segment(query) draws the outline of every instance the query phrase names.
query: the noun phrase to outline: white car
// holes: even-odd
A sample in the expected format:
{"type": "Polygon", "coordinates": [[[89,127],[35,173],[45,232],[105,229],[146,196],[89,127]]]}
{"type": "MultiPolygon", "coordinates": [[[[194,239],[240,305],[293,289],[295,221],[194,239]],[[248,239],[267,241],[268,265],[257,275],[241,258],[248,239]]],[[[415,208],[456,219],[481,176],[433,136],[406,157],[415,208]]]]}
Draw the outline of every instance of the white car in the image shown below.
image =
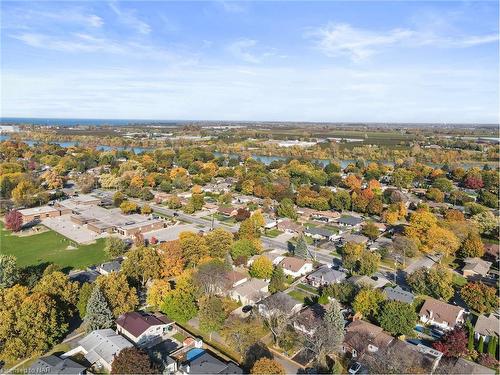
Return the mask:
{"type": "Polygon", "coordinates": [[[359,362],[356,362],[352,363],[348,371],[350,375],[351,374],[356,374],[360,371],[361,367],[361,364],[359,362]]]}

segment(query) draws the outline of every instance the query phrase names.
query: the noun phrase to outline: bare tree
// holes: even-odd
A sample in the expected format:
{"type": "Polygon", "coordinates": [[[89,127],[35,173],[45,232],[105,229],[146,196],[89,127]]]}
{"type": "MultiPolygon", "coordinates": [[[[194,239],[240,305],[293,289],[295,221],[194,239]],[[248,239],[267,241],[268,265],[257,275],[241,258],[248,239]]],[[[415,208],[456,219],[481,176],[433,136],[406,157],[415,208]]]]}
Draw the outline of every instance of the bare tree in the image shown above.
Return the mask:
{"type": "Polygon", "coordinates": [[[226,277],[225,279],[226,270],[223,263],[219,262],[211,261],[213,262],[206,263],[199,266],[197,271],[194,275],[193,279],[195,284],[199,287],[202,293],[208,295],[213,295],[222,293],[225,289],[226,283],[226,277]]]}
{"type": "Polygon", "coordinates": [[[279,346],[279,339],[289,323],[289,316],[292,312],[287,309],[288,299],[285,293],[279,292],[265,299],[261,303],[261,315],[266,325],[272,333],[274,343],[279,346]]]}

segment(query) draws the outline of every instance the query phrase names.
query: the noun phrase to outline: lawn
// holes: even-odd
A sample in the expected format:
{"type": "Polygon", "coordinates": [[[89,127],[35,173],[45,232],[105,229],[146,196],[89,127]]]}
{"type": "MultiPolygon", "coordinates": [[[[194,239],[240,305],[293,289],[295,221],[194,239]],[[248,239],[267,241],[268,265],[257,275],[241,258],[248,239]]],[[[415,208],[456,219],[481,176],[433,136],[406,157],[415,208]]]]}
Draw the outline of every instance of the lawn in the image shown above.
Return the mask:
{"type": "Polygon", "coordinates": [[[310,293],[318,295],[318,289],[312,286],[305,284],[300,283],[300,284],[297,285],[297,288],[310,293]]]}
{"type": "Polygon", "coordinates": [[[104,251],[105,243],[105,239],[98,239],[95,244],[77,246],[79,247],[70,251],[67,248],[71,241],[55,232],[51,230],[41,233],[23,237],[12,235],[10,231],[4,229],[3,223],[0,223],[0,245],[1,253],[6,254],[11,254],[17,257],[17,262],[19,266],[23,266],[34,265],[47,262],[57,264],[64,268],[84,268],[88,266],[101,263],[107,259],[106,255],[104,251]]]}
{"type": "Polygon", "coordinates": [[[284,232],[278,231],[280,230],[273,228],[275,229],[266,230],[264,236],[271,238],[274,238],[278,236],[284,232]]]}
{"type": "Polygon", "coordinates": [[[297,301],[301,303],[305,303],[305,299],[311,297],[311,295],[302,291],[295,289],[287,293],[290,296],[297,301]]]}

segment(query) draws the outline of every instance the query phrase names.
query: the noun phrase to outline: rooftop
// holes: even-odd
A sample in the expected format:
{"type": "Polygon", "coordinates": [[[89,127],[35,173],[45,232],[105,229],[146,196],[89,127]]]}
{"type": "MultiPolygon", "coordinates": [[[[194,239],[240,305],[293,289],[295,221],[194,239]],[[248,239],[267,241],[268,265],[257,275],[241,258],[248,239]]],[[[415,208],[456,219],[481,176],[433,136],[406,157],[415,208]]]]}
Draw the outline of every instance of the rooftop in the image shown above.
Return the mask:
{"type": "Polygon", "coordinates": [[[148,329],[153,326],[162,325],[173,323],[168,317],[162,314],[152,314],[144,312],[139,312],[135,311],[133,312],[129,312],[121,315],[116,319],[116,324],[124,329],[135,337],[138,337],[148,329]]]}

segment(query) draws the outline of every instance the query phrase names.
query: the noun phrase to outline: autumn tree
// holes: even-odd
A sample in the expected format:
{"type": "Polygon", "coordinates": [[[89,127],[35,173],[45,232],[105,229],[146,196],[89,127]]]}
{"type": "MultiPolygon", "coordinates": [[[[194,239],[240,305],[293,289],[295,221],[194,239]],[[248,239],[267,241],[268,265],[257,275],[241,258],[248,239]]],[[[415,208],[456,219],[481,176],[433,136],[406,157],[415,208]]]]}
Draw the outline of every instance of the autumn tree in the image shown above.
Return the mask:
{"type": "Polygon", "coordinates": [[[262,251],[262,246],[258,240],[242,239],[234,242],[231,251],[231,255],[233,260],[237,260],[239,257],[243,257],[247,258],[257,254],[262,251]]]}
{"type": "Polygon", "coordinates": [[[446,333],[440,340],[433,343],[433,347],[437,350],[443,353],[444,357],[452,357],[456,358],[466,356],[468,353],[467,345],[468,341],[466,332],[462,327],[457,326],[453,330],[446,333]]]}
{"type": "Polygon", "coordinates": [[[78,296],[77,307],[79,314],[80,318],[82,319],[85,317],[87,306],[88,301],[91,295],[94,288],[94,286],[90,283],[86,282],[81,285],[81,287],[78,296]]]}
{"type": "Polygon", "coordinates": [[[283,199],[282,199],[277,209],[277,215],[281,217],[286,217],[295,220],[299,217],[295,209],[293,201],[289,198],[285,198],[283,199]]]}
{"type": "Polygon", "coordinates": [[[105,247],[105,251],[109,257],[113,258],[117,257],[121,255],[126,251],[127,247],[126,243],[120,238],[115,236],[110,236],[106,238],[105,247]]]}
{"type": "Polygon", "coordinates": [[[451,272],[443,266],[439,266],[431,269],[422,268],[418,269],[406,277],[406,281],[414,293],[418,294],[427,295],[439,299],[449,300],[454,295],[453,282],[453,277],[451,272]]]}
{"type": "Polygon", "coordinates": [[[152,281],[152,282],[147,291],[147,297],[146,301],[149,306],[152,306],[159,310],[166,296],[171,289],[170,282],[164,279],[156,279],[152,281]]]}
{"type": "Polygon", "coordinates": [[[136,289],[128,284],[127,277],[122,272],[113,272],[108,275],[99,276],[96,280],[96,285],[100,287],[115,317],[127,312],[135,310],[139,303],[136,289]]]}
{"type": "Polygon", "coordinates": [[[95,285],[92,290],[86,306],[84,322],[87,332],[90,332],[98,329],[111,328],[114,324],[114,317],[109,305],[100,287],[95,285]]]}
{"type": "Polygon", "coordinates": [[[272,261],[268,258],[264,256],[259,256],[252,264],[250,270],[250,276],[261,279],[270,279],[273,273],[273,265],[272,261]]]}
{"type": "Polygon", "coordinates": [[[157,374],[158,370],[153,365],[148,354],[144,350],[133,347],[129,347],[122,349],[114,359],[112,363],[112,367],[111,374],[157,374]]]}
{"type": "Polygon", "coordinates": [[[159,252],[161,259],[161,277],[167,278],[180,275],[184,269],[186,262],[183,255],[179,240],[175,240],[173,241],[169,241],[161,244],[159,248],[159,252]]]}
{"type": "Polygon", "coordinates": [[[209,255],[214,258],[224,258],[230,251],[233,244],[233,234],[230,232],[222,228],[217,228],[205,234],[206,243],[208,247],[209,255]]]}
{"type": "Polygon", "coordinates": [[[57,302],[59,307],[68,317],[72,316],[76,309],[78,298],[79,287],[78,282],[72,282],[67,275],[59,271],[55,271],[42,277],[33,289],[33,292],[43,293],[51,297],[57,302]]]}
{"type": "Polygon", "coordinates": [[[250,372],[252,374],[265,375],[284,374],[286,373],[284,368],[281,364],[276,361],[272,359],[266,358],[262,358],[257,360],[253,366],[250,372]]]}
{"type": "Polygon", "coordinates": [[[195,316],[198,310],[196,302],[196,288],[193,284],[193,280],[192,271],[186,271],[176,279],[175,288],[168,292],[165,297],[161,307],[161,311],[167,314],[173,320],[181,322],[186,322],[195,316]]]}
{"type": "Polygon", "coordinates": [[[338,190],[333,196],[330,200],[330,204],[332,208],[338,211],[350,210],[351,206],[351,197],[348,191],[342,190],[338,190]]]}
{"type": "Polygon", "coordinates": [[[467,236],[462,243],[458,253],[459,256],[463,258],[470,257],[482,257],[485,251],[483,243],[479,234],[474,231],[470,231],[467,236]]]}
{"type": "Polygon", "coordinates": [[[242,319],[236,316],[230,316],[226,321],[222,330],[221,335],[226,343],[238,353],[243,356],[251,346],[258,342],[261,337],[265,335],[265,332],[260,321],[253,317],[242,319]]]}
{"type": "Polygon", "coordinates": [[[126,258],[122,264],[122,272],[128,277],[139,282],[143,289],[148,281],[154,279],[159,278],[161,273],[161,259],[156,250],[156,249],[149,247],[136,247],[129,251],[126,258]]]}
{"type": "Polygon", "coordinates": [[[226,275],[226,268],[223,262],[219,259],[213,259],[199,265],[193,276],[193,283],[204,295],[214,295],[219,293],[223,290],[225,290],[227,281],[225,277],[226,275]]]}
{"type": "Polygon", "coordinates": [[[207,296],[202,297],[199,301],[199,314],[198,314],[200,325],[200,329],[205,332],[209,333],[211,341],[211,336],[214,331],[216,332],[221,329],[227,316],[226,315],[221,298],[214,296],[207,296]]]}
{"type": "Polygon", "coordinates": [[[113,194],[113,205],[116,207],[120,207],[123,202],[126,201],[126,197],[125,196],[122,192],[118,191],[113,194]]]}
{"type": "Polygon", "coordinates": [[[121,211],[125,214],[129,214],[137,212],[138,208],[138,205],[135,203],[131,201],[126,200],[121,203],[120,206],[121,211]]]}
{"type": "Polygon", "coordinates": [[[378,289],[374,289],[364,288],[359,291],[354,300],[353,305],[354,311],[372,319],[377,317],[379,313],[382,302],[386,299],[385,295],[382,291],[378,289]]]}
{"type": "Polygon", "coordinates": [[[0,290],[4,288],[8,288],[14,285],[18,280],[20,276],[19,270],[17,266],[17,260],[15,256],[11,255],[0,254],[0,290]]]}
{"type": "Polygon", "coordinates": [[[5,215],[4,219],[5,227],[10,230],[14,232],[17,232],[22,229],[23,221],[22,215],[19,211],[15,210],[11,210],[5,215]]]}
{"type": "Polygon", "coordinates": [[[351,271],[352,272],[356,270],[358,260],[360,259],[363,253],[364,245],[352,242],[347,242],[344,246],[342,250],[342,259],[343,267],[351,271]]]}
{"type": "Polygon", "coordinates": [[[375,240],[380,234],[380,232],[377,226],[372,222],[368,222],[363,226],[362,231],[363,234],[372,240],[375,240]]]}
{"type": "Polygon", "coordinates": [[[206,243],[206,239],[201,235],[197,234],[193,232],[185,231],[180,233],[179,238],[183,259],[185,260],[188,267],[193,267],[197,265],[201,260],[209,255],[209,249],[206,243]]]}
{"type": "Polygon", "coordinates": [[[389,301],[384,303],[381,311],[377,319],[384,330],[394,335],[411,335],[418,317],[413,306],[404,302],[394,301],[389,301]]]}
{"type": "Polygon", "coordinates": [[[144,204],[141,208],[141,214],[146,215],[148,215],[152,213],[152,208],[148,204],[144,204]]]}
{"type": "Polygon", "coordinates": [[[499,300],[498,299],[495,288],[487,286],[486,284],[479,282],[471,282],[464,285],[460,291],[461,296],[464,301],[471,309],[480,313],[489,313],[497,309],[499,300]]]}
{"type": "Polygon", "coordinates": [[[378,268],[380,264],[380,258],[381,258],[380,254],[366,250],[363,250],[361,256],[357,262],[356,273],[362,275],[366,275],[370,276],[376,272],[377,272],[378,268]]]}

